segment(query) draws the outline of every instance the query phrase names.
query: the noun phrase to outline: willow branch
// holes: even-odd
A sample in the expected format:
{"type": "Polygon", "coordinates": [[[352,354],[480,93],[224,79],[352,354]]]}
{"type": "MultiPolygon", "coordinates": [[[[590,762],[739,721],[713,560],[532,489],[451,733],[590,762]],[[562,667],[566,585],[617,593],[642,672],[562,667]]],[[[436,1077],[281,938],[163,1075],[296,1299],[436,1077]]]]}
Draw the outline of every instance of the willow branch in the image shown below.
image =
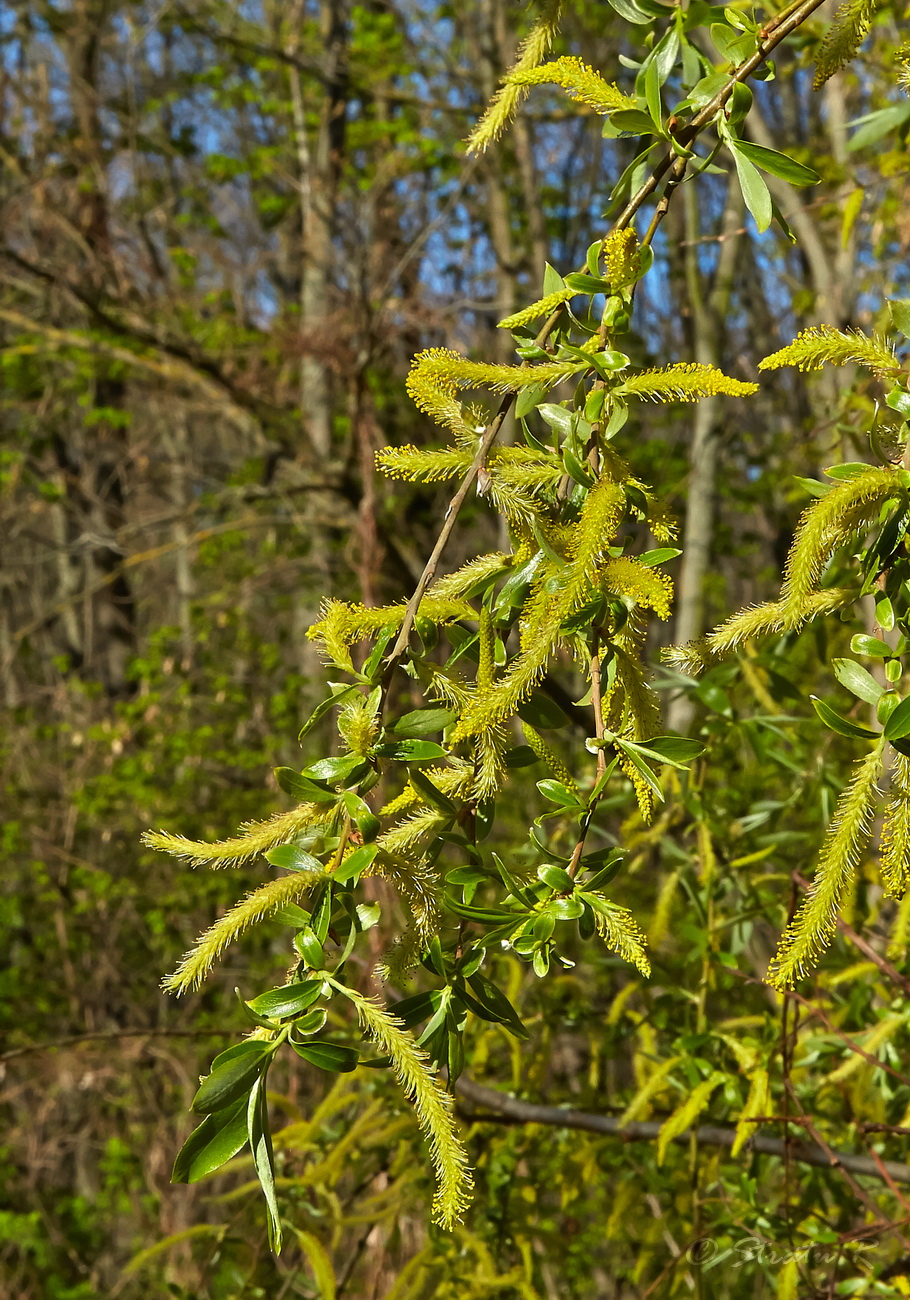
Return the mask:
{"type": "MultiPolygon", "coordinates": [[[[657,1139],[663,1123],[651,1121],[631,1122],[621,1128],[618,1118],[598,1115],[566,1108],[529,1103],[476,1083],[463,1075],[455,1085],[455,1092],[472,1104],[493,1112],[492,1116],[471,1114],[471,1119],[542,1125],[580,1130],[621,1138],[625,1141],[652,1141],[657,1139]]],[[[788,1149],[793,1160],[815,1167],[831,1168],[836,1160],[836,1167],[854,1174],[882,1179],[887,1175],[897,1183],[910,1183],[910,1165],[895,1161],[880,1162],[870,1157],[838,1152],[818,1143],[789,1142],[756,1134],[743,1145],[742,1152],[783,1157],[788,1149]]],[[[702,1125],[677,1135],[675,1142],[688,1143],[693,1137],[699,1145],[732,1148],[736,1134],[736,1129],[709,1125],[702,1125]]]]}

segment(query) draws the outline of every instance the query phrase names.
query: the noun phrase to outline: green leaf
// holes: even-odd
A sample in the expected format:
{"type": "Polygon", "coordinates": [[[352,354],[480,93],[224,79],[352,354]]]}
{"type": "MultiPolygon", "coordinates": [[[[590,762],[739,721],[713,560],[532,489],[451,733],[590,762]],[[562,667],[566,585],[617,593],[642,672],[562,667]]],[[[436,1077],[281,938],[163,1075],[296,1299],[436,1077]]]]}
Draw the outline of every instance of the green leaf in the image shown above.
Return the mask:
{"type": "Polygon", "coordinates": [[[867,657],[888,659],[892,657],[895,653],[892,647],[881,639],[864,634],[855,634],[851,640],[850,647],[853,653],[860,654],[867,657]]]}
{"type": "Polygon", "coordinates": [[[303,802],[334,802],[337,798],[337,794],[310,780],[289,767],[279,767],[274,769],[274,775],[279,786],[284,792],[303,802]]]}
{"type": "Polygon", "coordinates": [[[659,129],[651,118],[649,114],[638,109],[625,109],[610,115],[610,123],[622,133],[638,135],[649,134],[655,134],[659,129]]]}
{"type": "Polygon", "coordinates": [[[355,824],[364,842],[370,842],[374,840],[380,829],[380,821],[364,799],[351,790],[344,794],[343,799],[348,814],[355,824]]]}
{"type": "Polygon", "coordinates": [[[744,140],[738,140],[735,148],[757,167],[796,186],[814,185],[820,182],[821,176],[813,169],[796,161],[784,154],[757,144],[744,140]]]}
{"type": "Polygon", "coordinates": [[[293,1049],[303,1059],[325,1071],[344,1073],[354,1071],[358,1062],[358,1052],[350,1047],[325,1041],[315,1041],[304,1043],[291,1042],[293,1049]]]}
{"type": "Polygon", "coordinates": [[[222,1166],[242,1149],[248,1142],[246,1111],[247,1099],[244,1094],[231,1106],[208,1115],[187,1139],[176,1158],[171,1176],[171,1183],[195,1183],[222,1166]]]}
{"type": "Polygon", "coordinates": [[[457,816],[457,809],[454,803],[423,773],[419,769],[415,769],[409,773],[409,779],[412,786],[430,806],[452,817],[457,816]]]}
{"type": "Polygon", "coordinates": [[[536,783],[539,791],[550,801],[564,807],[580,807],[579,797],[560,782],[551,778],[547,778],[536,783]]]}
{"type": "Polygon", "coordinates": [[[888,407],[894,410],[905,418],[910,417],[910,393],[900,386],[896,386],[890,390],[885,399],[888,407]]]}
{"type": "Polygon", "coordinates": [[[310,968],[317,970],[322,968],[324,961],[323,945],[311,927],[306,926],[294,938],[294,946],[304,959],[310,968]]]}
{"type": "Polygon", "coordinates": [[[311,777],[316,780],[334,784],[344,781],[353,774],[358,767],[365,766],[364,761],[360,755],[349,754],[339,757],[322,759],[305,768],[302,775],[311,777]]]}
{"type": "Polygon", "coordinates": [[[836,678],[839,682],[859,698],[873,705],[877,704],[884,690],[868,671],[854,661],[842,658],[836,658],[831,661],[836,678]]]}
{"type": "Polygon", "coordinates": [[[356,685],[339,685],[329,683],[333,694],[321,702],[306,721],[298,734],[298,741],[302,741],[312,728],[334,707],[343,703],[354,695],[359,693],[356,685]]]}
{"type": "Polygon", "coordinates": [[[893,106],[870,113],[853,120],[849,125],[859,127],[850,139],[847,148],[851,151],[855,151],[875,143],[893,131],[898,129],[910,120],[910,105],[893,106]]]}
{"type": "Polygon", "coordinates": [[[622,850],[606,849],[583,855],[579,865],[579,870],[587,870],[595,873],[584,882],[585,890],[597,889],[613,880],[620,870],[623,860],[622,850]]]}
{"type": "Polygon", "coordinates": [[[898,300],[889,300],[888,303],[891,320],[894,327],[907,338],[910,339],[910,299],[902,299],[898,300]]]}
{"type": "Polygon", "coordinates": [[[842,717],[816,696],[810,696],[816,712],[826,726],[837,734],[851,738],[876,738],[877,733],[871,730],[842,717]]]}
{"type": "Polygon", "coordinates": [[[446,751],[443,746],[435,742],[413,739],[388,742],[377,745],[374,751],[378,757],[405,762],[423,762],[446,757],[446,751]]]}
{"type": "Polygon", "coordinates": [[[650,755],[657,755],[663,762],[676,766],[690,762],[704,753],[705,747],[701,742],[680,736],[656,736],[644,742],[644,747],[650,755]]]}
{"type": "Polygon", "coordinates": [[[277,1019],[300,1014],[319,998],[322,987],[322,980],[306,980],[274,989],[258,996],[248,1004],[257,1014],[271,1018],[277,1019]]]}
{"type": "Polygon", "coordinates": [[[531,766],[541,760],[534,750],[528,745],[520,745],[511,748],[505,752],[505,764],[507,769],[521,768],[531,766]]]}
{"type": "Polygon", "coordinates": [[[662,108],[660,90],[661,85],[660,70],[657,60],[652,58],[647,64],[644,87],[648,112],[654,127],[661,131],[662,128],[662,108]]]}
{"type": "Polygon", "coordinates": [[[565,287],[563,279],[553,266],[547,262],[545,265],[542,290],[542,297],[546,297],[561,290],[565,287]]]}
{"type": "Polygon", "coordinates": [[[246,1049],[220,1065],[217,1057],[213,1070],[202,1082],[192,1102],[192,1110],[197,1114],[210,1114],[223,1109],[250,1091],[251,1085],[260,1075],[271,1055],[272,1046],[269,1042],[254,1041],[238,1045],[246,1049]]]}
{"type": "Polygon", "coordinates": [[[569,725],[569,720],[565,713],[547,696],[539,690],[535,690],[528,699],[520,704],[517,711],[520,719],[526,722],[535,729],[559,729],[569,725]]]}
{"type": "Polygon", "coordinates": [[[396,735],[412,737],[419,737],[441,731],[453,724],[458,717],[454,711],[443,708],[427,708],[414,710],[402,716],[390,729],[396,735]]]}
{"type": "Polygon", "coordinates": [[[267,851],[264,856],[270,864],[285,870],[296,871],[312,871],[323,873],[324,869],[323,864],[311,854],[294,844],[284,844],[267,851]]]}
{"type": "Polygon", "coordinates": [[[515,1036],[524,1039],[529,1036],[518,1013],[506,995],[493,983],[478,971],[468,977],[467,981],[480,1005],[498,1022],[509,1028],[515,1036]]]}
{"type": "Polygon", "coordinates": [[[345,857],[332,874],[332,878],[339,883],[347,883],[357,880],[362,873],[371,865],[377,855],[378,849],[376,843],[371,843],[359,847],[345,857]]]}
{"type": "Polygon", "coordinates": [[[628,22],[637,25],[647,25],[651,23],[651,16],[633,0],[607,0],[612,8],[623,18],[628,22]]]}
{"type": "Polygon", "coordinates": [[[755,166],[741,151],[737,142],[730,139],[730,144],[743,197],[747,207],[755,219],[759,233],[766,231],[770,225],[772,217],[772,206],[770,194],[766,184],[755,166]]]}
{"type": "Polygon", "coordinates": [[[269,1245],[276,1255],[281,1252],[282,1232],[274,1182],[274,1163],[264,1078],[257,1081],[250,1095],[247,1110],[247,1129],[256,1173],[266,1201],[268,1220],[269,1245]]]}
{"type": "Polygon", "coordinates": [[[600,294],[609,294],[611,286],[609,282],[601,278],[582,273],[571,273],[564,277],[565,286],[575,290],[580,293],[591,295],[600,294]]]}
{"type": "Polygon", "coordinates": [[[638,563],[646,567],[655,567],[675,558],[682,554],[682,550],[671,547],[665,547],[654,549],[634,557],[638,563]]]}
{"type": "Polygon", "coordinates": [[[884,736],[888,741],[901,740],[910,734],[910,696],[900,702],[891,714],[884,727],[884,736]]]}
{"type": "Polygon", "coordinates": [[[574,888],[574,880],[565,869],[553,864],[544,864],[537,869],[538,878],[553,889],[566,893],[571,892],[574,888]]]}

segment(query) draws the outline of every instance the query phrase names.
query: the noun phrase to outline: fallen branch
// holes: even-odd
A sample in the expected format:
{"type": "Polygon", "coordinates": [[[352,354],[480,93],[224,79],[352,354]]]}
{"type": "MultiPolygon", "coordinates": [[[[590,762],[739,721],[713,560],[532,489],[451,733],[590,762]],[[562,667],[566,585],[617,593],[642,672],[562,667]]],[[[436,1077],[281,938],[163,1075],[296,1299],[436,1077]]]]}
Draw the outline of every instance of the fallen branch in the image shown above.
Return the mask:
{"type": "MultiPolygon", "coordinates": [[[[567,1108],[530,1103],[479,1084],[463,1076],[455,1085],[456,1092],[462,1099],[490,1111],[492,1115],[471,1115],[472,1120],[495,1122],[500,1116],[504,1121],[576,1129],[622,1138],[626,1141],[654,1141],[663,1126],[658,1122],[631,1122],[622,1127],[616,1117],[596,1115],[567,1108]]],[[[828,1154],[822,1146],[815,1143],[794,1142],[786,1143],[781,1139],[757,1135],[745,1142],[742,1151],[784,1157],[788,1150],[792,1159],[808,1165],[825,1168],[837,1167],[855,1174],[910,1184],[910,1164],[878,1161],[874,1158],[832,1151],[828,1154]]],[[[694,1136],[699,1145],[731,1148],[735,1139],[735,1129],[707,1125],[680,1133],[673,1141],[687,1143],[694,1136]]]]}

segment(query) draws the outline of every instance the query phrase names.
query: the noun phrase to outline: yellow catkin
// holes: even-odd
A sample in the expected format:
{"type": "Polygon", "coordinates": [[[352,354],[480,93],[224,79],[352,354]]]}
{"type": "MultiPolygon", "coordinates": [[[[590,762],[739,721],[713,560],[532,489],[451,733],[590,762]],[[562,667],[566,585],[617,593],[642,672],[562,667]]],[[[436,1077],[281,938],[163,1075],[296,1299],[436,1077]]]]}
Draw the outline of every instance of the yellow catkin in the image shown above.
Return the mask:
{"type": "Polygon", "coordinates": [[[880,869],[887,896],[896,899],[902,898],[910,885],[910,758],[895,752],[893,761],[890,798],[885,810],[880,845],[880,869]]]}
{"type": "Polygon", "coordinates": [[[828,325],[803,329],[791,343],[759,362],[759,370],[772,370],[787,366],[793,366],[802,371],[820,370],[825,364],[839,365],[856,364],[865,365],[879,374],[892,375],[901,370],[893,351],[883,338],[868,337],[857,330],[842,331],[828,325]]]}
{"type": "MultiPolygon", "coordinates": [[[[468,152],[482,152],[499,137],[514,117],[521,102],[527,93],[526,88],[510,83],[507,78],[496,93],[486,111],[468,139],[468,152]]],[[[563,0],[545,0],[538,22],[519,48],[517,61],[509,73],[513,74],[527,71],[540,65],[549,52],[556,37],[563,6],[563,0]]]]}
{"type": "Polygon", "coordinates": [[[260,822],[251,822],[241,825],[237,835],[227,839],[210,843],[191,840],[186,837],[163,831],[146,831],[141,840],[149,847],[189,861],[193,866],[206,865],[214,867],[238,866],[254,857],[291,840],[297,833],[326,815],[325,808],[314,804],[305,804],[289,812],[279,814],[260,822]]]}
{"type": "Polygon", "coordinates": [[[416,1043],[400,1022],[378,1002],[340,983],[332,981],[334,987],[354,1004],[362,1026],[379,1051],[391,1058],[393,1071],[406,1096],[413,1102],[421,1128],[428,1140],[437,1179],[437,1191],[434,1199],[433,1214],[435,1222],[450,1229],[458,1222],[470,1202],[473,1182],[466,1152],[459,1138],[454,1120],[452,1098],[439,1084],[430,1072],[428,1056],[416,1043]]]}
{"type": "Polygon", "coordinates": [[[640,255],[638,238],[633,228],[628,227],[613,231],[605,239],[603,253],[607,278],[614,290],[624,287],[638,278],[640,267],[640,255]]]}
{"type": "Polygon", "coordinates": [[[657,402],[693,402],[713,395],[747,396],[758,391],[758,384],[740,381],[726,375],[714,366],[694,362],[676,364],[665,368],[643,371],[628,377],[614,390],[618,396],[630,396],[657,402]]]}
{"type": "Polygon", "coordinates": [[[325,872],[309,871],[295,871],[287,875],[267,883],[249,894],[201,935],[194,946],[183,958],[174,972],[162,982],[162,986],[165,990],[179,994],[198,987],[208,975],[226,947],[232,943],[254,925],[281,907],[297,901],[325,878],[325,872]]]}
{"type": "Polygon", "coordinates": [[[569,96],[599,114],[604,115],[624,109],[635,109],[637,101],[621,92],[615,84],[607,82],[603,77],[581,59],[573,56],[564,56],[534,68],[514,71],[507,75],[506,84],[513,86],[555,85],[565,90],[569,96]]]}
{"type": "Polygon", "coordinates": [[[498,328],[513,330],[520,328],[541,317],[548,316],[558,307],[576,295],[577,291],[567,288],[563,288],[545,296],[532,304],[498,322],[498,328]]]}
{"type": "Polygon", "coordinates": [[[816,69],[813,81],[813,89],[819,89],[838,71],[851,61],[870,28],[879,0],[845,0],[837,10],[819,49],[816,61],[816,69]]]}
{"type": "Polygon", "coordinates": [[[799,910],[780,940],[777,952],[769,967],[767,978],[772,987],[782,990],[791,987],[817,959],[830,943],[835,931],[839,908],[852,879],[860,856],[870,837],[884,742],[880,741],[857,766],[853,778],[838,800],[834,818],[828,829],[813,881],[799,910]]]}

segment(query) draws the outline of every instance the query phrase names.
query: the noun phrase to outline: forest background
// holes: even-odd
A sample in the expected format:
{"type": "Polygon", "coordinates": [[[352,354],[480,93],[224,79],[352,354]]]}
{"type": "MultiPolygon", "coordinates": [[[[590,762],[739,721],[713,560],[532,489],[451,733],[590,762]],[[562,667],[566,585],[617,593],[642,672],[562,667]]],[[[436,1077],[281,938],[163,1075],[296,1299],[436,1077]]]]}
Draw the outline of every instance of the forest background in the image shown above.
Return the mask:
{"type": "MultiPolygon", "coordinates": [[[[264,876],[261,861],[231,873],[196,872],[139,846],[144,828],[167,825],[207,840],[287,805],[270,769],[301,763],[296,731],[322,693],[325,672],[306,633],[327,593],[374,604],[414,589],[448,496],[376,478],[376,448],[435,439],[403,391],[410,356],[431,344],[509,363],[514,343],[495,323],[538,295],[547,262],[565,273],[581,264],[635,141],[602,139],[599,119],[540,89],[497,149],[468,158],[462,143],[511,61],[531,15],[512,1],[219,3],[0,4],[0,367],[0,683],[3,692],[2,987],[4,1136],[0,1145],[0,1288],[16,1300],[87,1300],[94,1296],[309,1297],[910,1294],[909,1190],[874,1162],[906,1160],[910,1118],[907,952],[910,912],[887,901],[864,865],[836,943],[810,986],[783,997],[761,983],[777,937],[796,905],[856,745],[821,728],[807,695],[837,696],[828,664],[840,632],[784,637],[694,681],[658,674],[670,727],[708,740],[713,758],[695,793],[676,780],[651,828],[621,796],[610,813],[631,862],[622,898],[648,930],[654,973],[649,983],[606,951],[547,981],[503,957],[510,994],[533,1029],[528,1043],[478,1023],[470,1075],[535,1101],[634,1120],[663,1120],[701,1084],[702,1120],[733,1129],[744,1103],[735,1079],[761,1066],[773,1081],[766,1132],[865,1157],[874,1175],[810,1166],[781,1144],[778,1155],[617,1140],[462,1107],[478,1190],[474,1207],[454,1235],[426,1227],[428,1184],[415,1121],[376,1071],[332,1079],[301,1062],[274,1081],[283,1205],[295,1232],[279,1262],[270,1255],[248,1163],[188,1189],[167,1183],[200,1072],[240,1031],[230,990],[255,991],[286,959],[278,925],[236,951],[206,991],[176,1004],[158,982],[211,918],[264,876]]],[[[756,229],[729,168],[678,193],[654,246],[659,270],[640,286],[633,346],[641,363],[696,358],[754,380],[758,361],[806,325],[886,326],[886,299],[908,294],[908,107],[891,74],[904,8],[883,4],[859,61],[811,94],[811,63],[832,11],[826,5],[777,56],[774,94],[759,86],[748,128],[755,143],[788,148],[822,174],[810,191],[768,180],[798,242],[756,229]]],[[[798,480],[833,462],[869,460],[870,382],[851,371],[836,377],[772,373],[749,403],[653,408],[638,414],[632,468],[672,501],[682,522],[674,620],[650,632],[650,653],[698,634],[732,609],[773,595],[806,493],[798,480]]],[[[638,54],[615,10],[601,3],[567,5],[559,47],[609,71],[638,54]]],[[[479,499],[463,514],[446,566],[497,545],[496,519],[479,499]]]]}

